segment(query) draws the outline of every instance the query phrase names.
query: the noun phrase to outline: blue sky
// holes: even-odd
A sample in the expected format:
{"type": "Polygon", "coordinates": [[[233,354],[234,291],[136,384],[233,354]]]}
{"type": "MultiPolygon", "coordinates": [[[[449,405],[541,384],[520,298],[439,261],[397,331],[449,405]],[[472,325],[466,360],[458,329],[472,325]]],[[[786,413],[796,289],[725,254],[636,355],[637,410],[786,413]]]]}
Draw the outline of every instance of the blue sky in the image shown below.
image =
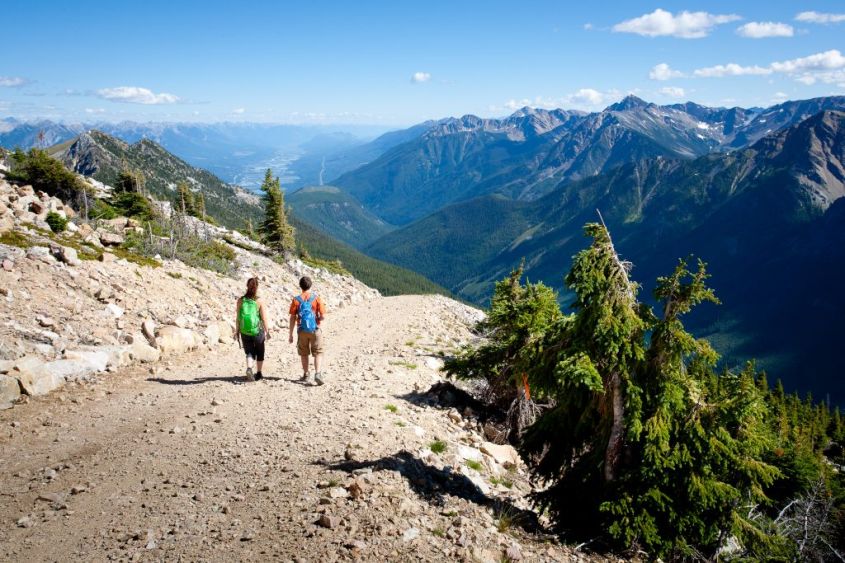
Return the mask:
{"type": "Polygon", "coordinates": [[[522,105],[598,110],[630,93],[661,104],[689,100],[708,105],[766,106],[779,101],[845,93],[845,4],[836,1],[794,2],[635,2],[494,1],[286,2],[147,1],[130,4],[110,1],[46,2],[15,1],[2,9],[4,57],[0,58],[0,116],[61,119],[68,121],[241,121],[407,125],[427,119],[471,113],[483,116],[505,115],[522,105]]]}

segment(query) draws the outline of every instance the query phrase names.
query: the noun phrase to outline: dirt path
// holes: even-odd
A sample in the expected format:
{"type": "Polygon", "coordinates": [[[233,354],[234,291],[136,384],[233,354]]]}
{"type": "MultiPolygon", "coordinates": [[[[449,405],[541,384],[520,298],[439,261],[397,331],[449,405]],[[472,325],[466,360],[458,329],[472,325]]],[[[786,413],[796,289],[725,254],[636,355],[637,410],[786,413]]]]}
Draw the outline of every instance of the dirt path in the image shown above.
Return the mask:
{"type": "Polygon", "coordinates": [[[243,358],[236,344],[175,359],[155,375],[140,367],[104,376],[99,383],[74,386],[0,414],[0,470],[1,494],[0,559],[13,561],[108,560],[258,560],[276,558],[293,561],[499,559],[507,552],[545,559],[566,559],[564,552],[545,546],[518,546],[516,531],[501,530],[489,506],[490,499],[517,495],[512,491],[448,495],[454,480],[450,474],[432,485],[430,475],[417,478],[403,467],[429,467],[412,458],[435,439],[442,439],[454,452],[463,429],[442,411],[408,399],[418,390],[427,389],[439,376],[420,347],[467,337],[465,325],[432,297],[399,297],[347,307],[330,316],[326,324],[328,384],[322,388],[300,385],[298,360],[284,333],[269,340],[265,382],[242,383],[243,358]]]}

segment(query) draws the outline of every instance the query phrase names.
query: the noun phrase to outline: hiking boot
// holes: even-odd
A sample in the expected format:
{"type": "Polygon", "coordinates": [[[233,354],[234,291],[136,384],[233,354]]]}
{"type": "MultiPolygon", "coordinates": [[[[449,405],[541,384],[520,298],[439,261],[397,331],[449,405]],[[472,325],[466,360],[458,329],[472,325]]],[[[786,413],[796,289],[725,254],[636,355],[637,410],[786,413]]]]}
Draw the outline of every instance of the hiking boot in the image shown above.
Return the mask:
{"type": "Polygon", "coordinates": [[[299,380],[299,382],[305,384],[309,385],[312,383],[310,374],[309,372],[305,372],[299,380]]]}
{"type": "Polygon", "coordinates": [[[321,386],[325,384],[324,374],[320,373],[316,373],[315,375],[315,379],[316,385],[321,386]]]}
{"type": "Polygon", "coordinates": [[[246,369],[246,373],[245,377],[247,381],[255,381],[252,368],[247,367],[249,368],[246,369]]]}
{"type": "Polygon", "coordinates": [[[264,376],[263,375],[260,371],[255,374],[255,381],[259,381],[263,379],[264,376]]]}

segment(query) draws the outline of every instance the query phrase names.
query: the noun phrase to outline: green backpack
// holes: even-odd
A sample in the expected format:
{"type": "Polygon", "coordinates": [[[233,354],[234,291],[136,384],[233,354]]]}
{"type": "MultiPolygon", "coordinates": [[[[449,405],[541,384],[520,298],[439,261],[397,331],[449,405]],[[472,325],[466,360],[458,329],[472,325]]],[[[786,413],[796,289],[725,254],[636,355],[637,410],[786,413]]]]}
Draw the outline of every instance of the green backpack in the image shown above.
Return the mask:
{"type": "Polygon", "coordinates": [[[260,328],[260,321],[259,308],[257,302],[251,299],[242,298],[238,316],[239,322],[239,329],[242,335],[255,336],[259,334],[260,328]]]}

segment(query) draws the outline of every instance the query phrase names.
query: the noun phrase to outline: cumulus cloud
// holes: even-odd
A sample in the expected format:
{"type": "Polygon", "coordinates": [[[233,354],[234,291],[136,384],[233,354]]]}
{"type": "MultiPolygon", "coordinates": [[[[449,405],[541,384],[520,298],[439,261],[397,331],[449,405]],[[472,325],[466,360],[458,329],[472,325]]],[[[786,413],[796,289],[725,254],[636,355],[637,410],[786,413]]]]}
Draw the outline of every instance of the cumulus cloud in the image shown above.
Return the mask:
{"type": "Polygon", "coordinates": [[[665,63],[660,63],[652,68],[649,74],[649,78],[653,80],[663,81],[675,78],[682,77],[683,73],[679,71],[671,69],[669,65],[665,63]]]}
{"type": "Polygon", "coordinates": [[[242,108],[236,108],[232,110],[232,113],[235,114],[239,115],[244,114],[246,110],[245,109],[245,108],[240,107],[242,108]]]}
{"type": "Polygon", "coordinates": [[[693,76],[707,78],[716,78],[730,76],[759,75],[767,75],[772,73],[772,69],[753,65],[755,66],[744,66],[734,63],[730,63],[725,65],[719,65],[698,69],[693,72],[693,76]]]}
{"type": "MultiPolygon", "coordinates": [[[[601,91],[591,88],[582,88],[574,92],[557,98],[539,96],[532,99],[527,98],[519,99],[512,99],[504,104],[504,108],[513,111],[520,109],[526,106],[545,109],[567,108],[586,109],[594,109],[603,107],[610,102],[620,98],[620,92],[616,90],[601,91]]],[[[491,111],[498,109],[491,106],[491,111]]]]}
{"type": "Polygon", "coordinates": [[[431,73],[418,71],[413,74],[411,78],[411,83],[423,83],[428,82],[431,78],[431,73]]]}
{"type": "Polygon", "coordinates": [[[741,26],[736,30],[737,34],[743,37],[756,39],[774,37],[791,37],[795,34],[792,26],[788,24],[776,22],[750,22],[741,26]]]}
{"type": "Polygon", "coordinates": [[[22,77],[0,76],[0,87],[6,87],[15,88],[25,86],[31,82],[27,79],[22,77]]]}
{"type": "Polygon", "coordinates": [[[681,98],[685,96],[685,90],[680,87],[671,87],[667,86],[662,88],[658,91],[661,95],[668,97],[677,98],[681,98]]]}
{"type": "Polygon", "coordinates": [[[717,78],[731,76],[756,75],[769,75],[775,73],[785,74],[804,84],[810,85],[819,82],[830,84],[840,84],[845,82],[845,58],[839,50],[831,50],[803,57],[772,63],[766,67],[755,66],[743,66],[733,63],[698,69],[693,72],[693,76],[707,78],[717,78]]]}
{"type": "Polygon", "coordinates": [[[670,12],[658,8],[654,12],[616,24],[611,29],[615,32],[632,33],[649,37],[670,36],[688,39],[702,38],[707,36],[715,26],[739,20],[740,16],[734,14],[720,15],[703,12],[695,12],[683,11],[675,15],[670,12]]]}
{"type": "Polygon", "coordinates": [[[845,14],[823,13],[812,11],[805,11],[796,15],[795,20],[808,23],[823,24],[839,23],[845,21],[845,14]]]}
{"type": "Polygon", "coordinates": [[[171,104],[180,101],[179,97],[175,95],[167,93],[159,93],[157,94],[146,88],[140,87],[123,86],[112,88],[104,88],[96,91],[97,96],[114,102],[131,103],[147,105],[171,104]]]}

